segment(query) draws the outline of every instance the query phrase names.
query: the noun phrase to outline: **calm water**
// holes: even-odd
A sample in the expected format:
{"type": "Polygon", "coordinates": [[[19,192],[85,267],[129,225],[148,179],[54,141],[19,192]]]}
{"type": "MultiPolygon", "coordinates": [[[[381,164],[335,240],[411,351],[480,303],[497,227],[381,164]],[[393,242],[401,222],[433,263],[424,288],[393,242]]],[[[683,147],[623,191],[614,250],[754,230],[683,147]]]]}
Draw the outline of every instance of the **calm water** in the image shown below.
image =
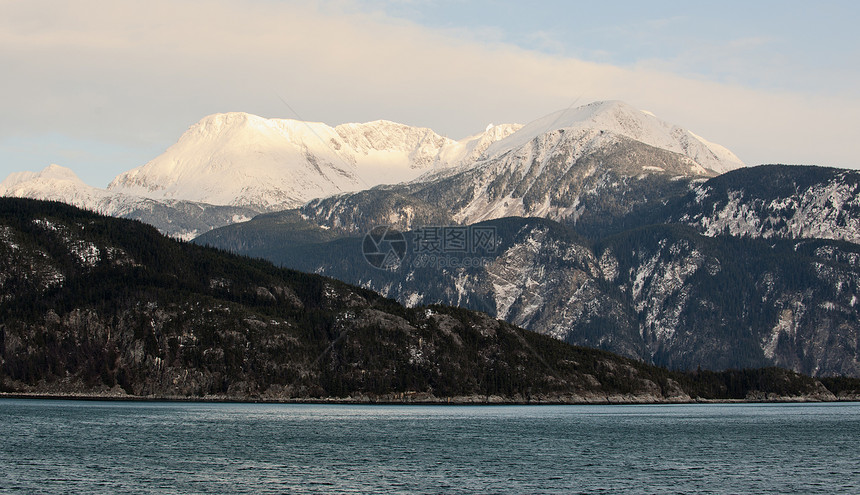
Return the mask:
{"type": "Polygon", "coordinates": [[[795,405],[572,406],[454,406],[350,406],[83,402],[0,399],[0,492],[45,493],[563,493],[860,493],[860,403],[795,405]]]}

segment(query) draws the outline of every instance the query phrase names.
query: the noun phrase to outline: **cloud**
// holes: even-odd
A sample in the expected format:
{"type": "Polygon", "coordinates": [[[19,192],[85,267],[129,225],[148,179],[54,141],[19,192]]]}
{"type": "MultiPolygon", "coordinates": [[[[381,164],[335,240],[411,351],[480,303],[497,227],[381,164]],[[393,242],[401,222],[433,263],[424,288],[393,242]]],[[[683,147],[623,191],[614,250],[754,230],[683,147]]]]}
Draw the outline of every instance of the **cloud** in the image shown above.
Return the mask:
{"type": "MultiPolygon", "coordinates": [[[[851,145],[860,107],[859,99],[808,93],[775,93],[683,76],[649,66],[619,67],[529,51],[496,41],[484,42],[449,31],[437,31],[375,13],[360,12],[351,2],[294,3],[271,0],[107,2],[84,0],[71,2],[7,1],[0,8],[0,64],[5,68],[0,83],[0,136],[26,139],[56,134],[83,142],[97,141],[146,151],[171,145],[186,127],[209,113],[243,110],[269,117],[295,117],[281,97],[305,119],[333,123],[386,119],[429,127],[456,138],[482,130],[487,122],[524,122],[572,104],[602,99],[622,99],[732,149],[749,163],[784,161],[856,166],[851,145]]],[[[145,162],[118,164],[113,175],[145,162]]]]}

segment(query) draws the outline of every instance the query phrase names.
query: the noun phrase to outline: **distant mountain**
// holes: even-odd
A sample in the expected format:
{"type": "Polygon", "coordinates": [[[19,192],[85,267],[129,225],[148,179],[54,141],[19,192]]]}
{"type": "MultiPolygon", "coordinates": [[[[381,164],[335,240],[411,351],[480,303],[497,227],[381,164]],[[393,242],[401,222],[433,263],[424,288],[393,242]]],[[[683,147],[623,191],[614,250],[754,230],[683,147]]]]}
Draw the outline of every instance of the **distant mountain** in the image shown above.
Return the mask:
{"type": "Polygon", "coordinates": [[[688,182],[744,165],[732,152],[621,102],[599,102],[549,115],[524,127],[514,124],[490,125],[482,132],[455,142],[430,130],[385,121],[329,126],[324,124],[283,119],[268,119],[240,112],[210,115],[190,127],[173,146],[150,162],[117,176],[105,191],[72,181],[63,175],[49,172],[11,174],[4,195],[58,200],[110,214],[140,218],[167,233],[187,238],[259,213],[294,208],[313,200],[302,212],[318,224],[354,232],[364,230],[370,220],[393,218],[407,229],[414,213],[417,221],[425,213],[466,223],[513,215],[542,216],[579,225],[583,229],[686,193],[688,182]],[[356,193],[381,185],[368,194],[356,193]],[[31,183],[42,174],[37,188],[31,183]],[[212,206],[236,208],[213,210],[212,206]]]}
{"type": "MultiPolygon", "coordinates": [[[[472,225],[464,229],[491,228],[498,243],[491,252],[437,253],[429,262],[415,246],[422,231],[406,232],[407,252],[397,270],[380,270],[363,259],[364,237],[332,239],[330,231],[310,229],[306,222],[293,239],[243,237],[249,241],[243,245],[223,234],[237,229],[218,229],[196,240],[244,254],[262,256],[286,267],[324,274],[377,291],[408,306],[427,304],[448,304],[483,311],[513,324],[575,344],[596,347],[659,365],[685,369],[722,369],[778,365],[815,376],[844,375],[860,376],[860,345],[855,337],[860,333],[860,245],[832,240],[769,240],[724,236],[710,238],[682,225],[657,225],[630,230],[595,242],[586,240],[570,229],[546,219],[505,218],[472,225]]],[[[249,229],[257,219],[242,226],[249,229]]]]}
{"type": "Polygon", "coordinates": [[[189,239],[215,228],[247,220],[258,213],[298,206],[312,198],[413,179],[425,172],[472,163],[495,141],[503,139],[521,127],[514,124],[490,125],[481,133],[456,141],[438,135],[431,130],[385,121],[341,125],[334,128],[322,124],[280,119],[267,119],[243,113],[209,115],[193,126],[163,154],[145,165],[122,174],[113,180],[106,190],[86,185],[70,170],[54,164],[37,173],[27,172],[13,173],[0,184],[0,195],[59,201],[118,217],[139,219],[172,236],[189,239]]]}
{"type": "MultiPolygon", "coordinates": [[[[514,402],[682,402],[694,399],[836,399],[836,395],[820,381],[775,368],[721,373],[673,373],[602,351],[573,347],[474,312],[437,306],[407,309],[374,293],[319,276],[278,269],[269,264],[167,239],[139,222],[104,217],[57,203],[1,198],[0,211],[0,393],[70,396],[219,399],[224,400],[296,400],[514,402]]],[[[839,394],[859,388],[855,382],[842,379],[831,384],[839,394]]]]}
{"type": "MultiPolygon", "coordinates": [[[[56,201],[62,201],[84,208],[93,210],[97,209],[103,204],[111,201],[112,195],[101,189],[87,185],[70,169],[53,164],[38,172],[20,172],[11,174],[0,183],[0,195],[11,197],[28,197],[32,199],[42,199],[56,201]]],[[[117,199],[127,199],[133,201],[141,201],[143,198],[117,197],[117,199]]]]}
{"type": "Polygon", "coordinates": [[[12,174],[0,184],[0,196],[15,197],[59,201],[110,216],[140,220],[154,226],[167,235],[188,240],[217,227],[248,220],[258,214],[259,210],[247,207],[220,206],[177,200],[159,201],[138,196],[112,192],[87,185],[69,169],[56,165],[52,165],[37,173],[23,172],[12,174]]]}
{"type": "Polygon", "coordinates": [[[382,187],[310,201],[301,208],[301,213],[320,225],[349,232],[362,232],[382,223],[405,229],[439,220],[442,213],[451,221],[465,224],[509,216],[532,216],[548,218],[571,225],[583,232],[603,232],[621,227],[614,223],[641,210],[664,204],[686,194],[694,181],[715,176],[718,170],[728,170],[744,166],[742,162],[724,148],[706,142],[686,131],[620,102],[601,102],[547,116],[527,125],[507,138],[490,145],[480,160],[469,166],[450,168],[427,174],[409,183],[382,187]]]}
{"type": "Polygon", "coordinates": [[[333,128],[324,124],[282,119],[266,119],[249,113],[212,114],[194,125],[166,152],[143,166],[119,175],[107,188],[112,191],[159,199],[186,200],[220,205],[247,206],[267,211],[294,207],[314,198],[413,179],[425,172],[472,162],[493,141],[504,138],[519,127],[515,125],[491,126],[484,132],[459,141],[448,139],[429,130],[386,121],[341,125],[333,128]]]}
{"type": "MultiPolygon", "coordinates": [[[[244,113],[212,114],[191,127],[167,152],[144,165],[120,175],[107,187],[110,191],[162,200],[183,200],[220,205],[245,206],[268,211],[296,207],[311,199],[412,180],[421,175],[451,174],[491,161],[481,168],[495,176],[503,170],[516,170],[527,182],[516,187],[532,188],[532,175],[546,179],[566,172],[571,165],[584,156],[624,147],[625,142],[634,142],[672,154],[679,158],[639,156],[628,159],[636,174],[657,172],[685,176],[704,176],[744,166],[742,162],[728,150],[621,102],[601,102],[547,116],[524,127],[517,125],[488,126],[485,131],[456,142],[432,131],[386,121],[333,126],[285,119],[267,119],[244,113]],[[530,170],[534,161],[540,170],[563,154],[563,163],[553,163],[545,175],[530,170]]],[[[490,181],[485,172],[480,178],[490,181]]]]}
{"type": "Polygon", "coordinates": [[[568,134],[572,134],[583,143],[589,143],[594,147],[604,146],[620,136],[657,148],[687,156],[699,167],[718,173],[722,173],[746,166],[741,160],[726,148],[710,142],[688,130],[661,120],[651,113],[639,110],[621,101],[600,101],[579,107],[556,112],[534,121],[525,126],[509,139],[495,143],[488,148],[486,154],[490,158],[497,157],[521,148],[547,132],[564,129],[568,134]]]}

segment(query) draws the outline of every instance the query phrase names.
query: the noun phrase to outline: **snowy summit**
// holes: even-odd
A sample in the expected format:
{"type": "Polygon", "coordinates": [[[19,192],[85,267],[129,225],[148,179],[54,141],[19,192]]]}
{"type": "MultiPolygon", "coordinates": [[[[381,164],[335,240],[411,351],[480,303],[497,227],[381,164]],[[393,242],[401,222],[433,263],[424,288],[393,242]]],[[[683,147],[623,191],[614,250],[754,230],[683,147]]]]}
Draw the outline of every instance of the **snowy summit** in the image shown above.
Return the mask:
{"type": "Polygon", "coordinates": [[[275,210],[297,206],[313,198],[410,180],[429,170],[457,165],[473,159],[493,141],[507,136],[520,126],[496,126],[459,142],[443,137],[430,130],[384,121],[336,126],[285,119],[268,119],[245,113],[225,113],[206,117],[186,131],[175,145],[149,163],[120,175],[107,188],[112,191],[158,199],[181,199],[218,205],[250,206],[264,210],[275,210]]]}
{"type": "MultiPolygon", "coordinates": [[[[434,179],[471,170],[479,186],[464,218],[488,218],[525,213],[512,198],[489,198],[484,187],[498,175],[514,170],[524,181],[536,180],[530,166],[562,153],[557,159],[572,163],[586,155],[608,149],[622,141],[634,141],[681,156],[684,169],[677,174],[708,177],[744,166],[740,159],[725,148],[622,102],[606,101],[556,112],[523,126],[516,124],[488,125],[483,131],[457,141],[427,129],[383,120],[338,125],[283,119],[269,119],[242,112],[213,114],[192,125],[174,145],[148,163],[118,175],[105,190],[84,184],[72,171],[53,164],[42,171],[13,173],[0,184],[1,195],[56,200],[116,216],[146,219],[171,234],[186,238],[263,212],[296,208],[314,199],[372,188],[377,185],[434,179]],[[181,208],[182,222],[175,216],[181,208]]],[[[646,159],[634,163],[636,176],[664,170],[646,159]]],[[[543,210],[528,211],[539,215],[543,210]]]]}
{"type": "Polygon", "coordinates": [[[746,166],[739,158],[726,148],[708,141],[687,130],[659,119],[650,112],[643,111],[621,101],[601,101],[579,107],[556,112],[531,122],[511,136],[490,146],[486,152],[487,156],[498,156],[521,147],[543,134],[560,129],[582,133],[608,133],[607,137],[622,136],[651,146],[686,155],[704,168],[718,173],[722,173],[746,166]]]}

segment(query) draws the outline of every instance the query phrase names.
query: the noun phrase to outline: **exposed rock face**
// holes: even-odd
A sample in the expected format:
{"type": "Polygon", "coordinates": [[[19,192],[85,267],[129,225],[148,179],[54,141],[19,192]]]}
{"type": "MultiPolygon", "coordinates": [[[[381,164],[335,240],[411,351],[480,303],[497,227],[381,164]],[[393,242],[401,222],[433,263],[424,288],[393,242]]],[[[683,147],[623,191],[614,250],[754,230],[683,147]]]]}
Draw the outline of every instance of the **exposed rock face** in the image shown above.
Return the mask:
{"type": "Polygon", "coordinates": [[[384,187],[310,201],[299,210],[304,216],[319,225],[353,234],[365,232],[377,225],[385,224],[405,230],[442,221],[466,224],[512,216],[530,216],[548,218],[575,226],[583,233],[602,230],[634,213],[663,205],[687,194],[694,180],[711,177],[714,173],[698,166],[687,156],[657,148],[620,136],[606,137],[598,132],[594,140],[600,143],[583,142],[584,136],[572,136],[560,130],[542,135],[514,151],[483,161],[471,168],[430,175],[411,183],[384,187]]]}
{"type": "Polygon", "coordinates": [[[596,347],[657,364],[684,369],[721,369],[778,365],[817,376],[860,375],[858,360],[858,306],[860,246],[834,240],[770,240],[704,236],[685,226],[654,226],[626,232],[592,244],[562,225],[543,219],[507,218],[474,225],[493,228],[499,242],[493,252],[439,254],[434,264],[415,250],[416,231],[405,235],[410,247],[398,270],[381,271],[362,259],[362,238],[341,239],[321,244],[299,245],[266,253],[275,261],[304,271],[316,271],[378,291],[408,306],[442,303],[480,310],[515,324],[575,344],[596,347]]]}
{"type": "MultiPolygon", "coordinates": [[[[55,203],[4,199],[0,201],[0,379],[0,393],[259,400],[337,399],[354,401],[575,402],[675,402],[696,399],[742,399],[760,392],[769,397],[834,398],[821,383],[785,370],[772,369],[718,374],[674,373],[602,351],[569,346],[557,340],[520,329],[485,314],[438,306],[407,309],[374,293],[322,277],[277,269],[270,265],[167,239],[140,223],[102,217],[55,203]]],[[[567,252],[590,274],[599,270],[593,257],[575,250],[567,252]]],[[[847,381],[836,388],[842,393],[857,384],[847,381]]],[[[532,237],[549,232],[544,225],[532,237]]]]}
{"type": "Polygon", "coordinates": [[[711,179],[695,187],[672,213],[668,221],[689,224],[708,236],[724,234],[770,238],[818,238],[847,240],[856,243],[860,242],[860,175],[857,171],[807,166],[770,165],[739,170],[711,179]]]}
{"type": "Polygon", "coordinates": [[[769,242],[723,238],[712,241],[681,231],[664,232],[643,232],[630,250],[622,248],[634,239],[617,239],[611,247],[619,264],[619,275],[614,281],[630,298],[642,320],[641,331],[656,361],[669,365],[723,367],[770,363],[817,375],[848,374],[858,376],[856,309],[857,268],[825,253],[841,253],[844,258],[853,258],[860,248],[856,245],[829,241],[769,242]]]}

